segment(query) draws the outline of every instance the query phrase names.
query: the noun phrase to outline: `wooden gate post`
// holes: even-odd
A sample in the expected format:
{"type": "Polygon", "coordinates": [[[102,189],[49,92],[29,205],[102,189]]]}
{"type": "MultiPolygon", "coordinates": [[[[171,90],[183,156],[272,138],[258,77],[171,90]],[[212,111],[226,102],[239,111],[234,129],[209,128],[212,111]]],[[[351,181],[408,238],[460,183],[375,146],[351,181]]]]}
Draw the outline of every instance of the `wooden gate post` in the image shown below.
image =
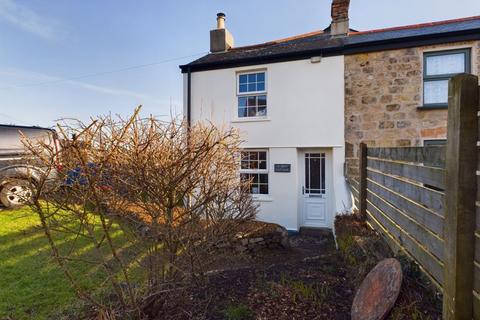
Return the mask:
{"type": "Polygon", "coordinates": [[[462,74],[452,78],[449,83],[449,98],[446,160],[445,225],[444,231],[445,247],[443,305],[443,319],[473,319],[473,292],[475,211],[477,155],[477,135],[478,123],[477,112],[479,104],[478,77],[466,74],[462,74]]]}
{"type": "Polygon", "coordinates": [[[367,146],[365,143],[361,142],[359,146],[359,215],[362,220],[366,220],[367,194],[367,146]]]}

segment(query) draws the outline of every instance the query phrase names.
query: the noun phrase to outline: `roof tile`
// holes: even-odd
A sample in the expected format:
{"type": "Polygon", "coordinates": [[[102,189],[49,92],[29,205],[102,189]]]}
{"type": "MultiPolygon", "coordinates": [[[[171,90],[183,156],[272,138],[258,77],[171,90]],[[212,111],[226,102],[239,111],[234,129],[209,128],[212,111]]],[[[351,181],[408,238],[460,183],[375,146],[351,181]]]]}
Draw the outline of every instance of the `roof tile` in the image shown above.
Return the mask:
{"type": "Polygon", "coordinates": [[[225,52],[208,54],[186,65],[181,66],[182,72],[186,72],[189,68],[194,71],[223,68],[242,63],[246,65],[254,64],[258,61],[266,61],[293,60],[300,57],[316,54],[325,55],[339,55],[362,51],[362,49],[376,45],[392,43],[396,43],[400,48],[403,43],[417,39],[429,39],[437,42],[443,37],[454,35],[471,35],[476,39],[480,39],[480,16],[474,16],[465,18],[397,27],[365,31],[353,31],[346,37],[331,37],[328,32],[318,31],[259,44],[233,48],[225,52]]]}

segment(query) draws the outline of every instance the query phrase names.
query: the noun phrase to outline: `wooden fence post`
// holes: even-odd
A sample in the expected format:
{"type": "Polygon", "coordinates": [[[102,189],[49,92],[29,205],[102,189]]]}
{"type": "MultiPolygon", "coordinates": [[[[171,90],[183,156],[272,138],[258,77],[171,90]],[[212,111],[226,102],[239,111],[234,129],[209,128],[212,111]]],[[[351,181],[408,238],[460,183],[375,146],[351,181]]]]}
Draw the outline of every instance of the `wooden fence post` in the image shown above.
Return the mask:
{"type": "Polygon", "coordinates": [[[362,142],[359,146],[359,215],[362,220],[366,220],[367,194],[367,145],[362,142]]]}
{"type": "Polygon", "coordinates": [[[443,305],[443,319],[473,319],[473,292],[475,211],[476,185],[477,153],[477,135],[478,123],[477,112],[479,104],[478,77],[466,74],[462,74],[452,78],[449,83],[449,95],[446,164],[446,179],[447,183],[445,195],[445,226],[444,230],[445,246],[443,305]]]}

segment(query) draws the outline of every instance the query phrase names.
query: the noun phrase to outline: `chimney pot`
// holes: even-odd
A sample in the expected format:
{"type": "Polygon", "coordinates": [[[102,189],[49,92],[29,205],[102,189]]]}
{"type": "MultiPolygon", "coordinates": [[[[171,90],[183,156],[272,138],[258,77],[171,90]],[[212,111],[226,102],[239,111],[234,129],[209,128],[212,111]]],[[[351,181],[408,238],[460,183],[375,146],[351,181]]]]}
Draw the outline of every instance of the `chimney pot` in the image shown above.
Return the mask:
{"type": "Polygon", "coordinates": [[[226,15],[224,13],[220,12],[218,13],[217,14],[217,29],[225,29],[225,21],[226,15]]]}

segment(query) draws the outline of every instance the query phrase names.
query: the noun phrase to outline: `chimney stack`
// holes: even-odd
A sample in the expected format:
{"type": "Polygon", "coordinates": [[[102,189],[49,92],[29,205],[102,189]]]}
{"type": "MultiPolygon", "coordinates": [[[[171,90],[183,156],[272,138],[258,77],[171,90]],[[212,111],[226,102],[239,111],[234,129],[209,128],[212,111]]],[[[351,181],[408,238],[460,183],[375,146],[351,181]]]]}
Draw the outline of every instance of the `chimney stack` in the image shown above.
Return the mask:
{"type": "Polygon", "coordinates": [[[226,15],[223,13],[217,13],[217,29],[210,31],[210,51],[213,53],[224,52],[228,50],[234,46],[234,41],[233,37],[229,31],[225,27],[225,19],[226,15]]]}
{"type": "Polygon", "coordinates": [[[332,37],[340,37],[347,36],[349,32],[349,8],[350,0],[332,0],[331,13],[332,20],[331,25],[331,33],[332,37]]]}

